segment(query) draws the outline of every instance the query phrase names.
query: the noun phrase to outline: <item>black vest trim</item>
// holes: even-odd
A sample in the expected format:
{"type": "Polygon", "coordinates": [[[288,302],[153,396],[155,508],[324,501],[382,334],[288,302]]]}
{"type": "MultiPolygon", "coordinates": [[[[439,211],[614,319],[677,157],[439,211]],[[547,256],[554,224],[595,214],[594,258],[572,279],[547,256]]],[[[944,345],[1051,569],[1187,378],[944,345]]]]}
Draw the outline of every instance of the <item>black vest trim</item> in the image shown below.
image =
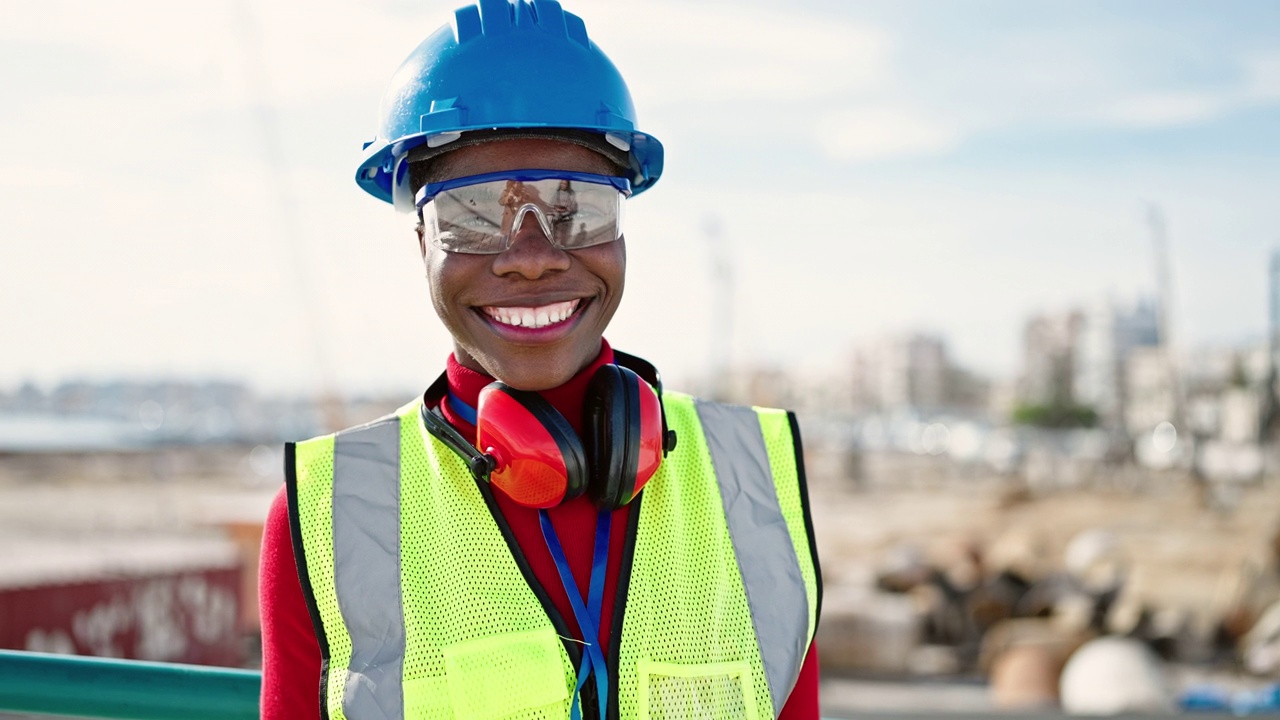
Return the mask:
{"type": "Polygon", "coordinates": [[[802,446],[801,436],[795,412],[788,411],[787,414],[792,436],[797,474],[805,528],[814,571],[816,588],[815,633],[821,614],[823,595],[823,582],[811,513],[811,509],[802,446]]]}
{"type": "Polygon", "coordinates": [[[321,617],[311,584],[305,555],[300,523],[296,466],[296,443],[285,443],[284,466],[289,518],[290,535],[295,563],[303,594],[319,647],[321,655],[321,667],[319,687],[320,710],[322,720],[329,720],[327,696],[330,650],[321,617]]]}
{"type": "Polygon", "coordinates": [[[607,705],[608,720],[619,720],[620,715],[619,702],[619,656],[631,574],[640,518],[640,509],[645,495],[642,490],[628,505],[627,526],[617,586],[619,591],[615,601],[611,622],[608,654],[606,658],[609,666],[609,697],[607,705]]]}

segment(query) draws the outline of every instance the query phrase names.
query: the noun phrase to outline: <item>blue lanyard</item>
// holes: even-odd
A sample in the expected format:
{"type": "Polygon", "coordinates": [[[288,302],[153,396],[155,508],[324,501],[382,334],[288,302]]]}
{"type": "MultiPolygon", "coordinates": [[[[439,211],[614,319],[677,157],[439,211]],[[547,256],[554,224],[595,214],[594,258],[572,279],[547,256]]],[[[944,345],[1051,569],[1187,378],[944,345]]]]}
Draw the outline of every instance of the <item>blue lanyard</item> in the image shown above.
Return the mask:
{"type": "Polygon", "coordinates": [[[602,597],[607,564],[612,512],[604,511],[598,513],[588,600],[585,607],[570,570],[563,550],[546,511],[539,509],[539,520],[543,535],[551,554],[583,637],[584,649],[571,709],[571,720],[581,720],[579,702],[581,689],[590,675],[594,674],[598,699],[600,719],[607,718],[608,686],[608,671],[603,654],[599,646],[599,624],[602,619],[602,597]]]}
{"type": "Polygon", "coordinates": [[[470,424],[474,427],[478,425],[478,418],[476,409],[467,404],[450,390],[447,394],[446,399],[451,409],[462,419],[470,424]]]}
{"type": "MultiPolygon", "coordinates": [[[[569,567],[566,557],[546,511],[539,509],[539,520],[542,534],[555,563],[558,573],[583,637],[584,650],[578,672],[577,682],[571,706],[571,720],[581,720],[580,693],[588,678],[594,673],[598,698],[600,720],[607,719],[608,685],[608,671],[603,654],[599,646],[599,628],[602,617],[602,600],[607,564],[612,512],[604,511],[598,513],[588,598],[585,606],[569,567]]],[[[451,409],[465,421],[477,426],[477,411],[450,391],[446,397],[451,409]]]]}

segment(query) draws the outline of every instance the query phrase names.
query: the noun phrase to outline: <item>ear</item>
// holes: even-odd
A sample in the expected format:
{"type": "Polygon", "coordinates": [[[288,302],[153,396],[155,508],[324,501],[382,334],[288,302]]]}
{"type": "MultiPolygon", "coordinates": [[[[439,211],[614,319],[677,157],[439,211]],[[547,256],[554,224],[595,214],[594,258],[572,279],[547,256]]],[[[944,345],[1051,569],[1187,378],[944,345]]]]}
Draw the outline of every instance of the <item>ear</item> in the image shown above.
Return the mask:
{"type": "Polygon", "coordinates": [[[425,259],[427,252],[427,247],[425,241],[425,228],[423,219],[421,213],[419,213],[417,223],[415,227],[415,233],[417,238],[421,256],[425,259]]]}

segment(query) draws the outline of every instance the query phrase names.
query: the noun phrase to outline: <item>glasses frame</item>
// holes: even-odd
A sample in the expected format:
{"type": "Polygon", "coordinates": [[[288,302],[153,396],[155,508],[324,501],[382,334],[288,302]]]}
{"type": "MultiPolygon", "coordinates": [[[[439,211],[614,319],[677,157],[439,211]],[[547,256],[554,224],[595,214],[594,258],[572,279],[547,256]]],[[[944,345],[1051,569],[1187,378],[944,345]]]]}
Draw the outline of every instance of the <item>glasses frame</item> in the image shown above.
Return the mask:
{"type": "Polygon", "coordinates": [[[559,180],[579,181],[611,186],[628,199],[632,193],[630,179],[623,177],[560,170],[528,169],[481,174],[456,178],[436,183],[428,183],[416,193],[415,206],[419,213],[425,204],[441,193],[450,190],[488,182],[506,180],[522,181],[559,180]]]}

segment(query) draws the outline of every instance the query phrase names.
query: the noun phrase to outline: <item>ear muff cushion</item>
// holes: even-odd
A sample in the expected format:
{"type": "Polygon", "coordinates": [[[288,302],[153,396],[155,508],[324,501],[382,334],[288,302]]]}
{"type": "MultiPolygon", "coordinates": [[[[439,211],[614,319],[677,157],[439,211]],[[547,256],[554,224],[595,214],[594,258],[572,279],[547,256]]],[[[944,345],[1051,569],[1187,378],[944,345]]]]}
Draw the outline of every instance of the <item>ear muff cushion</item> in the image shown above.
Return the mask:
{"type": "MultiPolygon", "coordinates": [[[[586,490],[590,476],[583,445],[567,420],[549,403],[537,393],[517,389],[496,381],[486,388],[502,392],[517,402],[528,412],[530,421],[540,424],[556,444],[563,458],[566,471],[566,489],[562,502],[579,496],[586,490]]],[[[483,414],[477,420],[481,424],[498,420],[483,414]]]]}
{"type": "Polygon", "coordinates": [[[612,510],[624,506],[634,497],[641,426],[639,383],[643,382],[633,371],[611,364],[599,368],[590,381],[584,403],[584,430],[583,445],[592,479],[588,494],[600,509],[612,510]]]}

